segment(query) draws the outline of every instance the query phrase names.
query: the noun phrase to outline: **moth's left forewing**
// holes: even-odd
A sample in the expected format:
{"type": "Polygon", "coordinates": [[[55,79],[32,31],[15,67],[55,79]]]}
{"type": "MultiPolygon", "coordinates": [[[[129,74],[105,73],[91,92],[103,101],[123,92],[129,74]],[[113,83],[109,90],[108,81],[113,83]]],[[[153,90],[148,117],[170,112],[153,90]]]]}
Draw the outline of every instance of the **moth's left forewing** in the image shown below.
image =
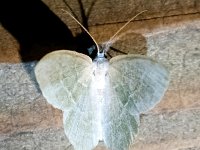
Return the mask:
{"type": "Polygon", "coordinates": [[[149,110],[157,104],[161,99],[164,93],[167,88],[169,81],[169,73],[166,68],[153,60],[149,58],[144,56],[130,55],[123,55],[112,58],[110,61],[107,80],[106,100],[105,101],[104,114],[106,114],[103,125],[104,129],[105,142],[111,149],[120,150],[126,150],[131,143],[133,142],[138,130],[139,122],[139,114],[149,110]]]}

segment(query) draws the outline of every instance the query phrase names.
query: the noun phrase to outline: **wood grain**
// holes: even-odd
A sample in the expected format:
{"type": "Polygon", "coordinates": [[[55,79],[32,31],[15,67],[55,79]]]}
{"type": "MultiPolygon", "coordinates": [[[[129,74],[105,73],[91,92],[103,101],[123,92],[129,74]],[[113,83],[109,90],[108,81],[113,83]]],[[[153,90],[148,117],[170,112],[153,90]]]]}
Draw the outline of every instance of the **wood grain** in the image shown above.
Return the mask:
{"type": "MultiPolygon", "coordinates": [[[[200,120],[200,46],[200,2],[197,0],[175,0],[171,1],[167,0],[157,0],[149,1],[145,0],[135,1],[131,0],[121,1],[117,0],[113,1],[98,0],[94,5],[88,20],[88,26],[92,35],[100,43],[107,41],[122,25],[125,22],[137,13],[145,9],[149,9],[148,13],[143,14],[130,24],[123,31],[123,35],[114,43],[113,47],[126,53],[130,53],[147,55],[167,66],[171,74],[171,80],[169,88],[162,101],[151,111],[142,115],[140,130],[137,141],[130,149],[135,150],[146,149],[157,150],[161,149],[166,150],[184,150],[199,149],[200,132],[199,128],[200,120]]],[[[51,149],[70,150],[74,148],[68,141],[64,133],[62,122],[62,113],[48,104],[42,96],[35,79],[33,71],[37,60],[49,52],[61,48],[71,48],[66,45],[61,44],[71,41],[70,40],[61,34],[63,30],[59,31],[55,29],[63,38],[51,38],[62,42],[52,42],[52,40],[47,40],[47,45],[42,39],[39,44],[35,37],[30,49],[26,49],[26,53],[22,56],[21,49],[22,44],[13,32],[2,22],[0,29],[0,115],[0,150],[25,149],[51,149]],[[24,61],[24,57],[29,58],[24,61]]],[[[69,17],[60,10],[68,8],[63,1],[43,0],[50,12],[54,12],[64,25],[64,28],[68,26],[73,37],[81,31],[77,24],[69,17]]],[[[77,1],[69,1],[68,3],[75,13],[80,17],[80,7],[77,1]]],[[[84,10],[88,11],[93,1],[84,1],[84,10]]],[[[109,52],[111,56],[122,54],[111,49],[109,52]]],[[[51,37],[52,31],[44,33],[51,37]]],[[[101,143],[97,149],[104,149],[101,143]]],[[[17,13],[12,11],[11,7],[9,10],[12,14],[17,13]]],[[[38,30],[31,28],[34,32],[38,30]]],[[[43,21],[38,21],[42,25],[43,21]]],[[[62,28],[63,24],[58,26],[62,28]]],[[[35,21],[34,18],[30,18],[35,21]]],[[[68,33],[67,31],[62,33],[68,33]]]]}

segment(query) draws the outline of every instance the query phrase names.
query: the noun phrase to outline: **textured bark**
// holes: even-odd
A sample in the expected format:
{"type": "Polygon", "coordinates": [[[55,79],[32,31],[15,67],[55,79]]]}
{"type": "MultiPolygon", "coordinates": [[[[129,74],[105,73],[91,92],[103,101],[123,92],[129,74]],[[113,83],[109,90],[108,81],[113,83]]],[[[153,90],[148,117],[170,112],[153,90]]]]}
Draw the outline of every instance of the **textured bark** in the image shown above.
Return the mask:
{"type": "MultiPolygon", "coordinates": [[[[149,149],[154,150],[200,150],[200,130],[199,126],[200,122],[200,45],[200,16],[199,12],[200,7],[199,0],[185,0],[163,1],[159,0],[155,1],[123,1],[107,1],[99,0],[95,4],[91,12],[89,19],[90,32],[98,42],[105,42],[122,26],[122,22],[127,21],[135,14],[145,9],[150,11],[140,16],[137,21],[132,23],[122,32],[125,36],[121,36],[114,44],[113,47],[127,53],[141,54],[150,56],[168,67],[171,75],[171,80],[169,88],[162,101],[153,110],[142,115],[140,129],[136,143],[131,146],[131,150],[149,149]]],[[[73,149],[64,133],[62,121],[62,113],[48,104],[41,94],[35,79],[33,70],[38,59],[48,52],[48,48],[52,51],[61,47],[55,45],[60,43],[53,43],[45,45],[35,42],[29,51],[27,48],[27,53],[21,53],[22,44],[12,31],[2,23],[0,30],[0,114],[0,150],[27,149],[52,149],[69,150],[73,149]],[[22,62],[21,59],[27,55],[31,56],[30,62],[22,62]]],[[[44,1],[53,12],[59,16],[72,30],[73,35],[80,31],[72,19],[62,12],[61,8],[66,8],[63,2],[57,1],[46,0],[44,1]]],[[[81,10],[75,1],[70,1],[69,4],[78,16],[81,10]]],[[[85,9],[90,7],[92,2],[88,1],[83,3],[85,9]]],[[[109,52],[112,57],[121,53],[111,50],[109,52]]],[[[104,148],[101,143],[97,149],[99,150],[104,148]]],[[[11,9],[7,9],[14,14],[11,9]]]]}

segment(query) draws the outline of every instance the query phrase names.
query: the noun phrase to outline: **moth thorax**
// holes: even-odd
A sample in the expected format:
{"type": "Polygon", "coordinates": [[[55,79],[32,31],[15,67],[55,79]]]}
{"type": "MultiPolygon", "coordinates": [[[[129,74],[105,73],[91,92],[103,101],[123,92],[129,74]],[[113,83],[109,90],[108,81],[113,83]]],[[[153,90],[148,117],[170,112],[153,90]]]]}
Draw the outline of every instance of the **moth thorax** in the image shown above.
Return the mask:
{"type": "Polygon", "coordinates": [[[98,57],[93,61],[94,65],[94,71],[95,81],[97,88],[102,89],[104,89],[105,83],[105,77],[107,73],[108,67],[109,64],[107,59],[103,57],[102,58],[98,58],[98,57]]]}

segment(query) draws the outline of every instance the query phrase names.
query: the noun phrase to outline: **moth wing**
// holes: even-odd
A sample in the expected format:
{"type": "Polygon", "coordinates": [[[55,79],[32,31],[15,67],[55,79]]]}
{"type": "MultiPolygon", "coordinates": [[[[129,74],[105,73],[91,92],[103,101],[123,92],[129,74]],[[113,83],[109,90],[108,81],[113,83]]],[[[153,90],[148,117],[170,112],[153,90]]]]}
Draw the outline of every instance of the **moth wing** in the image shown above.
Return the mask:
{"type": "Polygon", "coordinates": [[[56,51],[48,54],[41,59],[37,65],[35,69],[35,73],[37,81],[38,82],[43,95],[47,100],[47,101],[55,107],[64,110],[68,110],[74,106],[75,106],[80,97],[81,93],[82,90],[85,89],[89,88],[90,79],[91,65],[91,60],[84,55],[82,55],[78,53],[72,51],[60,50],[61,51],[56,51]]]}
{"type": "Polygon", "coordinates": [[[165,67],[161,65],[149,58],[143,56],[131,55],[124,55],[115,57],[110,60],[110,65],[107,76],[107,82],[106,99],[104,103],[104,115],[105,113],[103,124],[104,137],[106,145],[110,148],[116,150],[124,150],[128,149],[129,145],[133,142],[137,132],[138,132],[139,120],[139,114],[147,111],[154,107],[161,99],[164,93],[167,88],[169,81],[169,74],[165,67]]]}
{"type": "Polygon", "coordinates": [[[97,107],[92,99],[88,99],[88,94],[90,93],[85,93],[85,94],[82,98],[82,99],[76,108],[70,111],[64,111],[63,117],[64,129],[67,136],[74,147],[75,150],[90,150],[94,148],[98,143],[99,137],[99,132],[97,127],[98,127],[96,115],[97,113],[97,107]]]}
{"type": "Polygon", "coordinates": [[[40,60],[35,69],[35,74],[41,90],[43,94],[47,101],[55,107],[60,109],[64,111],[64,115],[63,119],[65,132],[70,141],[76,150],[86,150],[91,149],[98,144],[98,132],[96,126],[96,107],[92,99],[91,91],[92,89],[92,75],[93,71],[92,64],[92,60],[87,56],[76,52],[64,50],[60,50],[48,54],[40,60]]]}

